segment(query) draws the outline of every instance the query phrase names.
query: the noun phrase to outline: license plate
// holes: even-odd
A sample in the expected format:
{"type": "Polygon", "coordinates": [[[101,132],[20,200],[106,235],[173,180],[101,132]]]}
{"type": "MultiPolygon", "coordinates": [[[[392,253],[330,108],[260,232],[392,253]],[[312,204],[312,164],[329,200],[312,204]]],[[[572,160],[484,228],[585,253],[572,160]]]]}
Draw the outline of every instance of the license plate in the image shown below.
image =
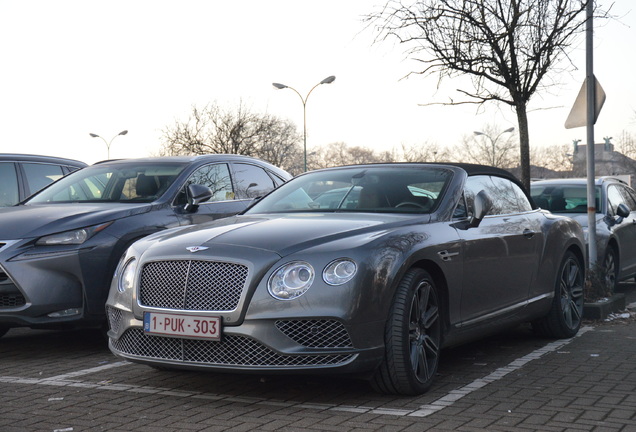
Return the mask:
{"type": "Polygon", "coordinates": [[[144,312],[144,332],[148,334],[170,336],[176,336],[194,338],[200,338],[216,340],[220,340],[221,334],[221,317],[215,317],[201,316],[178,314],[166,313],[144,312]]]}

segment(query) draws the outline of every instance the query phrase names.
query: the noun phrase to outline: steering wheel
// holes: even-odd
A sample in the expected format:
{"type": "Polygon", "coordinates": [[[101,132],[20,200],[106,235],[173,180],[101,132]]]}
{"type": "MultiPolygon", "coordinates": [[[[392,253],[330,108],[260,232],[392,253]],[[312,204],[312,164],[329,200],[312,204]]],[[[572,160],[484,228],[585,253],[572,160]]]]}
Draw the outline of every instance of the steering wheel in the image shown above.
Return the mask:
{"type": "Polygon", "coordinates": [[[405,201],[400,203],[395,206],[396,208],[407,207],[413,207],[422,209],[426,209],[426,206],[423,205],[419,203],[409,201],[405,201]]]}

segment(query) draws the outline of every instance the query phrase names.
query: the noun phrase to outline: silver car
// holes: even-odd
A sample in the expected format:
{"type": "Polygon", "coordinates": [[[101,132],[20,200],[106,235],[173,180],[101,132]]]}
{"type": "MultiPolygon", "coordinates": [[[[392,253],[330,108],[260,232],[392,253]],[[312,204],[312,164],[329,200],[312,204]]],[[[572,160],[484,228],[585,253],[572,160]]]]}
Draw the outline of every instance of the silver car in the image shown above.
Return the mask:
{"type": "MultiPolygon", "coordinates": [[[[636,192],[622,180],[611,177],[601,177],[595,180],[596,212],[597,254],[608,288],[614,293],[619,281],[627,279],[636,275],[636,192]]],[[[587,202],[587,179],[553,179],[533,182],[531,186],[531,194],[537,206],[555,213],[573,218],[582,225],[587,237],[588,227],[587,202]]]]}
{"type": "Polygon", "coordinates": [[[107,302],[109,347],[117,356],[156,367],[230,371],[347,373],[370,379],[374,388],[383,393],[419,394],[427,390],[434,380],[442,348],[480,337],[503,328],[530,321],[539,334],[562,339],[576,335],[581,323],[585,271],[583,230],[575,221],[533,208],[529,196],[515,178],[501,169],[465,164],[377,164],[326,169],[303,174],[282,185],[240,215],[198,226],[167,230],[134,243],[119,263],[107,302]]]}

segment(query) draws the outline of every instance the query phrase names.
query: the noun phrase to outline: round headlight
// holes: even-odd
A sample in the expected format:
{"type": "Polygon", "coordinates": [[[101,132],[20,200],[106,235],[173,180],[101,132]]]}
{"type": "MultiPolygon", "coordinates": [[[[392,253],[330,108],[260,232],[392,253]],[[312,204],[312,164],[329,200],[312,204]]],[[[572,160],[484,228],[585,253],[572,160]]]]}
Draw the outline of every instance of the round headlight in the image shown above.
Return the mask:
{"type": "Polygon", "coordinates": [[[323,271],[323,280],[330,285],[341,285],[351,280],[355,275],[357,271],[357,267],[355,262],[349,259],[342,258],[331,262],[323,271]]]}
{"type": "Polygon", "coordinates": [[[310,287],[313,282],[315,273],[313,267],[309,264],[305,262],[291,262],[280,267],[272,274],[268,282],[268,290],[273,297],[280,300],[290,300],[298,297],[304,294],[310,287]]]}
{"type": "Polygon", "coordinates": [[[136,272],[137,266],[137,259],[132,258],[125,264],[120,274],[118,284],[118,290],[123,293],[128,290],[132,290],[134,287],[134,280],[136,272]]]}

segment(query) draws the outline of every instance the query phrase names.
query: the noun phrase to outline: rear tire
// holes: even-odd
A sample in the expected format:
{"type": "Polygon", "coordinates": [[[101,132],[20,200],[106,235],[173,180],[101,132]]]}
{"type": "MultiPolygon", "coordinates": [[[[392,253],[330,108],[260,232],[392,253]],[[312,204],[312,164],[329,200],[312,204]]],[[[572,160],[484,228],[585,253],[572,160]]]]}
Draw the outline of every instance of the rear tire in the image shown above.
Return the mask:
{"type": "Polygon", "coordinates": [[[385,330],[385,353],[383,361],[370,381],[376,391],[387,394],[418,395],[427,391],[433,382],[437,371],[441,349],[442,321],[438,295],[433,278],[424,269],[414,268],[407,272],[397,288],[385,330]]]}
{"type": "Polygon", "coordinates": [[[569,251],[563,256],[555,282],[555,296],[549,313],[543,318],[533,322],[533,328],[540,334],[547,337],[560,339],[572,337],[576,335],[581,325],[583,310],[585,274],[580,259],[573,253],[569,251]]]}
{"type": "Polygon", "coordinates": [[[618,254],[615,248],[608,245],[608,247],[603,264],[604,279],[608,289],[609,289],[612,294],[616,292],[616,290],[618,283],[618,277],[619,261],[618,254]]]}

